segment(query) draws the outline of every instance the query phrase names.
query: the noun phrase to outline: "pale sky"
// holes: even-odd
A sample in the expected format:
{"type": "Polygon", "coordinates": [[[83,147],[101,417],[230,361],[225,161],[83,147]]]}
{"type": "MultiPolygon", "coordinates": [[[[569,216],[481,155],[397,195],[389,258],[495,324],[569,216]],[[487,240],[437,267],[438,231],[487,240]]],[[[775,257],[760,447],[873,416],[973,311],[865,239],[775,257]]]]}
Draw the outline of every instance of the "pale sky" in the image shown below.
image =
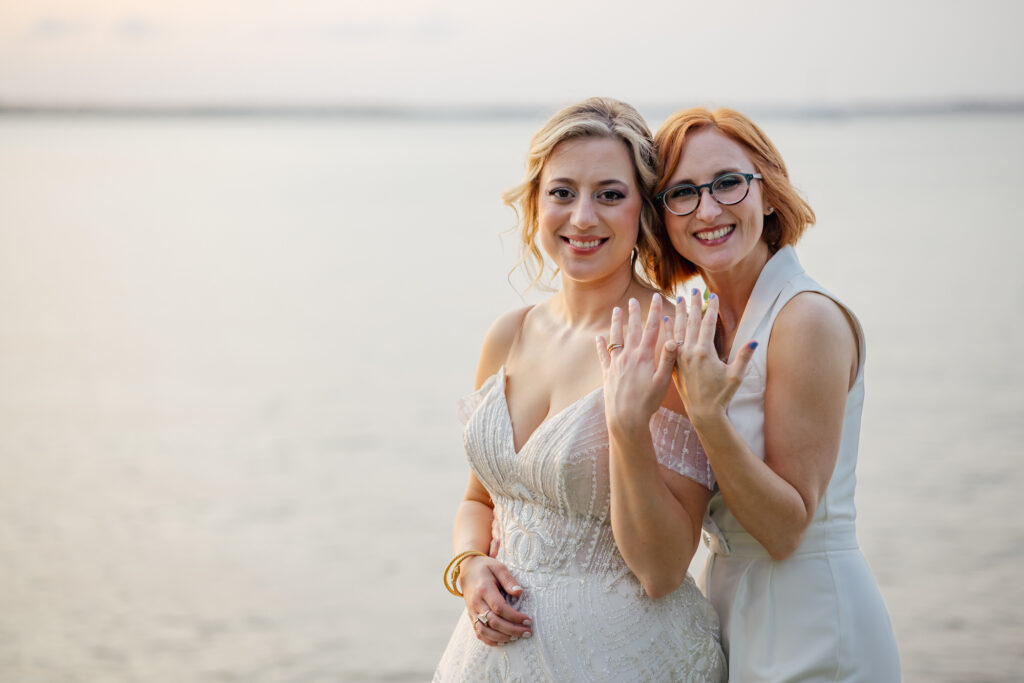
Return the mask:
{"type": "Polygon", "coordinates": [[[626,2],[522,0],[501,4],[484,0],[385,0],[378,3],[318,0],[0,0],[0,103],[55,104],[305,104],[522,105],[560,103],[595,94],[612,95],[641,105],[691,103],[839,104],[855,102],[908,102],[974,98],[1024,100],[1024,4],[1013,0],[934,1],[900,0],[813,1],[807,0],[633,0],[626,2]]]}

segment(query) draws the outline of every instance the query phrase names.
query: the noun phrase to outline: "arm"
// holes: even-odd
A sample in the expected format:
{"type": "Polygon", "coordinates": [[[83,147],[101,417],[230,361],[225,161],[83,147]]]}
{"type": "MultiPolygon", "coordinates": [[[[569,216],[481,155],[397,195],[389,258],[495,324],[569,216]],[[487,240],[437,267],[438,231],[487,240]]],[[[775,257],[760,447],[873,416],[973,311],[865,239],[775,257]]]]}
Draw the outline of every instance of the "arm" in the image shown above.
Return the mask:
{"type": "MultiPolygon", "coordinates": [[[[857,340],[843,311],[832,300],[812,292],[795,296],[777,316],[768,348],[765,402],[765,460],[761,462],[737,433],[726,415],[726,408],[740,382],[753,348],[748,345],[728,368],[713,355],[694,347],[679,355],[680,390],[714,471],[726,505],[743,527],[777,560],[785,559],[799,546],[831,478],[839,450],[846,396],[857,369],[857,340]]],[[[715,298],[699,326],[713,328],[719,302],[715,298]]],[[[690,318],[685,335],[688,348],[697,314],[690,318]]]]}
{"type": "MultiPolygon", "coordinates": [[[[501,592],[518,596],[523,591],[504,565],[490,557],[473,556],[462,561],[459,584],[478,639],[489,645],[497,645],[521,637],[530,632],[528,618],[510,606],[501,592]],[[480,623],[475,616],[489,611],[486,625],[480,623]]],[[[487,490],[471,472],[466,491],[456,513],[453,536],[454,554],[469,550],[478,550],[486,555],[491,544],[493,513],[493,503],[487,490]]],[[[527,309],[521,309],[504,315],[496,321],[486,335],[477,369],[476,385],[478,389],[489,377],[497,372],[506,357],[527,309]]]]}
{"type": "MultiPolygon", "coordinates": [[[[602,365],[610,446],[611,524],[616,543],[624,559],[651,598],[661,597],[675,591],[683,582],[698,542],[700,524],[711,493],[699,484],[662,466],[657,462],[649,426],[651,417],[662,402],[677,411],[682,407],[679,396],[671,387],[671,374],[675,352],[675,345],[661,349],[657,343],[660,331],[668,336],[667,324],[661,325],[661,295],[655,295],[644,330],[640,329],[641,306],[634,300],[630,300],[628,329],[623,348],[609,353],[604,338],[597,339],[602,365]]],[[[613,311],[611,340],[621,339],[621,311],[613,311]]]]}

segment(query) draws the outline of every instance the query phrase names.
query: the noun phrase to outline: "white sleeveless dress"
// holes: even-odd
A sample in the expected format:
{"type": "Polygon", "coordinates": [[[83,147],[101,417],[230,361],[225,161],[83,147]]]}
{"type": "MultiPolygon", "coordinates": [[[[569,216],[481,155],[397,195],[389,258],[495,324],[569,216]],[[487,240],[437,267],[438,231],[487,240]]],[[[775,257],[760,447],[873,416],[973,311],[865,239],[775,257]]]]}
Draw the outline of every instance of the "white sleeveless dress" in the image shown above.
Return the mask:
{"type": "MultiPolygon", "coordinates": [[[[729,407],[728,416],[738,432],[759,458],[764,459],[764,398],[768,341],[775,319],[787,302],[803,291],[819,292],[839,303],[856,323],[860,359],[855,381],[847,396],[840,447],[834,472],[802,544],[791,557],[779,562],[772,560],[764,548],[745,531],[726,506],[719,491],[713,495],[704,524],[704,539],[712,552],[700,576],[700,584],[721,618],[723,646],[729,659],[730,681],[747,682],[813,681],[883,683],[900,680],[899,656],[886,608],[856,540],[854,496],[856,463],[864,392],[865,338],[853,313],[805,273],[790,245],[773,255],[759,275],[734,338],[741,345],[752,339],[759,342],[741,385],[729,407]]],[[[729,358],[734,358],[739,348],[735,343],[729,358]]]]}
{"type": "MultiPolygon", "coordinates": [[[[690,576],[674,593],[654,601],[649,598],[620,555],[610,528],[609,445],[601,387],[544,421],[516,454],[505,394],[504,367],[475,393],[460,402],[460,417],[465,422],[464,443],[471,469],[491,494],[500,531],[499,558],[525,590],[515,607],[532,618],[532,638],[492,647],[477,641],[467,614],[461,616],[434,676],[434,681],[611,681],[724,681],[726,677],[717,616],[690,576]]],[[[710,488],[714,486],[712,474],[692,427],[684,417],[663,408],[652,417],[651,426],[658,462],[710,488]]]]}

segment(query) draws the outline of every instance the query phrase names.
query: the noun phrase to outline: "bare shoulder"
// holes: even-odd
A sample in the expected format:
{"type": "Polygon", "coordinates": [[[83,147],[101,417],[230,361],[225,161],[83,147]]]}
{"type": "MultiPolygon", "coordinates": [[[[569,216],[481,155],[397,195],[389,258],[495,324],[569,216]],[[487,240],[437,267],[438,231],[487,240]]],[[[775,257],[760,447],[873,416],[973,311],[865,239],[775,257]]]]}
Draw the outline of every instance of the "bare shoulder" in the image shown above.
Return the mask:
{"type": "Polygon", "coordinates": [[[769,361],[776,360],[810,369],[818,364],[850,366],[855,371],[858,360],[858,343],[854,324],[844,309],[832,299],[820,293],[807,291],[794,296],[779,313],[772,328],[769,349],[769,361]]]}
{"type": "Polygon", "coordinates": [[[500,368],[504,363],[526,315],[533,307],[528,305],[520,308],[511,310],[499,316],[491,326],[485,336],[478,365],[476,377],[476,387],[479,388],[487,378],[497,373],[500,368]]]}

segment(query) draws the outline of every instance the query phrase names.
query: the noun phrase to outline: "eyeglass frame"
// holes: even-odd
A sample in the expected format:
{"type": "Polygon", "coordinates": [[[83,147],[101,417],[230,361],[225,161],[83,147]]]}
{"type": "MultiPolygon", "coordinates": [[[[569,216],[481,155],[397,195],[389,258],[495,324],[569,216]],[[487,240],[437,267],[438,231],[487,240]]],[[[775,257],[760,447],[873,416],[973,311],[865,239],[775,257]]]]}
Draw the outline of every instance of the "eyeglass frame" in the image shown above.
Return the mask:
{"type": "Polygon", "coordinates": [[[753,179],[763,180],[762,174],[757,173],[727,172],[718,176],[706,184],[680,183],[667,188],[655,196],[656,200],[661,202],[665,209],[677,216],[687,216],[693,213],[698,209],[703,197],[702,189],[707,188],[710,196],[719,204],[723,206],[733,206],[743,201],[748,196],[751,183],[753,179]],[[743,197],[734,202],[724,202],[715,197],[712,187],[721,178],[731,175],[737,175],[743,177],[746,182],[746,190],[743,197]],[[691,211],[684,213],[677,213],[668,206],[666,196],[671,190],[686,186],[693,187],[697,190],[698,202],[691,211]]]}

